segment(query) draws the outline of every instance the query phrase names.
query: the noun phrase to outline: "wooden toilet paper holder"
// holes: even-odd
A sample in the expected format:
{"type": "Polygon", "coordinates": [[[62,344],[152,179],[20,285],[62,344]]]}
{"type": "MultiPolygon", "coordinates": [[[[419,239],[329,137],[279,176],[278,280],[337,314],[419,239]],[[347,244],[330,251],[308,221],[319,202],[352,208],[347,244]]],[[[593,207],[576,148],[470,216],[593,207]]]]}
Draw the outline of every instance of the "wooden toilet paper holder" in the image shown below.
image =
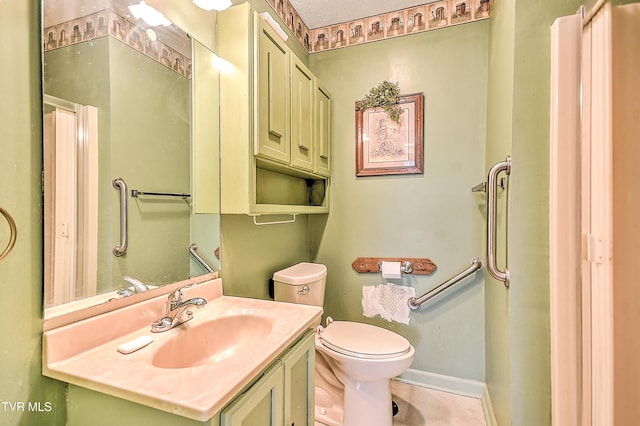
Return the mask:
{"type": "Polygon", "coordinates": [[[352,264],[353,269],[360,273],[380,273],[380,266],[381,262],[400,262],[402,266],[402,272],[407,273],[424,275],[431,274],[437,267],[429,258],[391,258],[369,257],[358,257],[352,264]],[[413,269],[409,270],[406,265],[410,265],[412,265],[413,269]]]}

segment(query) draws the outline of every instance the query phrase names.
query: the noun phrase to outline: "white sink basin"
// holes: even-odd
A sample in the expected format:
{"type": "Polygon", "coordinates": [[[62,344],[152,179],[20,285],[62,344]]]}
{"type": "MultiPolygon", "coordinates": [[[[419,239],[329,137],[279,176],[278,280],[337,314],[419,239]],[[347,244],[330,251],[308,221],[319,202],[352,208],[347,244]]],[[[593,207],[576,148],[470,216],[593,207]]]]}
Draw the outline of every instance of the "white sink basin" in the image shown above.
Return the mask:
{"type": "Polygon", "coordinates": [[[162,343],[156,350],[151,362],[156,367],[168,369],[190,368],[213,363],[220,363],[233,356],[243,356],[255,351],[266,339],[267,335],[272,331],[274,320],[253,311],[241,311],[239,312],[226,313],[219,317],[196,323],[190,327],[191,323],[187,323],[166,332],[173,335],[162,343]]]}

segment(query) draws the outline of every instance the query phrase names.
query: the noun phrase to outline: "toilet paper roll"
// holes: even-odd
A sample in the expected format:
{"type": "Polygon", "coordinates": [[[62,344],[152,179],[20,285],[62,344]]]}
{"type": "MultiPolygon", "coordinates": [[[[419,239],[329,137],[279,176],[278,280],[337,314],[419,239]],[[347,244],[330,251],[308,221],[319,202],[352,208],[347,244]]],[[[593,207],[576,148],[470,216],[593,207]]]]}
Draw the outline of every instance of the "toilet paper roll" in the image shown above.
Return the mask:
{"type": "Polygon", "coordinates": [[[388,262],[382,261],[381,267],[382,277],[386,279],[399,279],[402,277],[401,270],[401,262],[388,262]]]}

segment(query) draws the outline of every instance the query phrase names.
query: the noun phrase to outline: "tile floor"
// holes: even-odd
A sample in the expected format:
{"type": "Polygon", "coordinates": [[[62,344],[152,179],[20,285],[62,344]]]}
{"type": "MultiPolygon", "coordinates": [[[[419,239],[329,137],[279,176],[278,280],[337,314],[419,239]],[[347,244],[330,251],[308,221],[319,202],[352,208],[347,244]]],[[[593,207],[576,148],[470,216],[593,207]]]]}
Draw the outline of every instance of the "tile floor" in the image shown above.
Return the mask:
{"type": "Polygon", "coordinates": [[[393,399],[399,407],[399,412],[394,418],[393,426],[486,426],[482,405],[480,399],[431,389],[392,381],[392,391],[393,399]]]}
{"type": "MultiPolygon", "coordinates": [[[[393,426],[486,426],[482,405],[480,399],[408,384],[395,381],[391,382],[392,397],[400,409],[394,419],[393,426]]],[[[315,426],[325,426],[319,422],[315,422],[315,426]]]]}

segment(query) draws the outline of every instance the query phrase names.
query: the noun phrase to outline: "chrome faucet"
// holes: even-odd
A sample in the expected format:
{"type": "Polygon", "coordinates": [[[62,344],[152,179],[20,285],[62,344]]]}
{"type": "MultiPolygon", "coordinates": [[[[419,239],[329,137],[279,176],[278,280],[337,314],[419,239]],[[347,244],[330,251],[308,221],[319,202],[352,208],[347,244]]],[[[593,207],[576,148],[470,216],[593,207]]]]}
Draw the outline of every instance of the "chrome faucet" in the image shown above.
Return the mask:
{"type": "Polygon", "coordinates": [[[157,321],[154,321],[151,325],[151,332],[161,332],[169,330],[174,327],[188,321],[193,318],[193,313],[190,308],[194,306],[199,309],[205,306],[207,302],[204,298],[198,297],[193,298],[183,301],[182,287],[169,294],[166,304],[165,315],[157,321]]]}
{"type": "Polygon", "coordinates": [[[139,280],[136,279],[129,276],[124,276],[123,280],[127,281],[132,285],[129,287],[123,287],[117,290],[117,294],[123,297],[127,297],[147,291],[151,288],[139,280]]]}

